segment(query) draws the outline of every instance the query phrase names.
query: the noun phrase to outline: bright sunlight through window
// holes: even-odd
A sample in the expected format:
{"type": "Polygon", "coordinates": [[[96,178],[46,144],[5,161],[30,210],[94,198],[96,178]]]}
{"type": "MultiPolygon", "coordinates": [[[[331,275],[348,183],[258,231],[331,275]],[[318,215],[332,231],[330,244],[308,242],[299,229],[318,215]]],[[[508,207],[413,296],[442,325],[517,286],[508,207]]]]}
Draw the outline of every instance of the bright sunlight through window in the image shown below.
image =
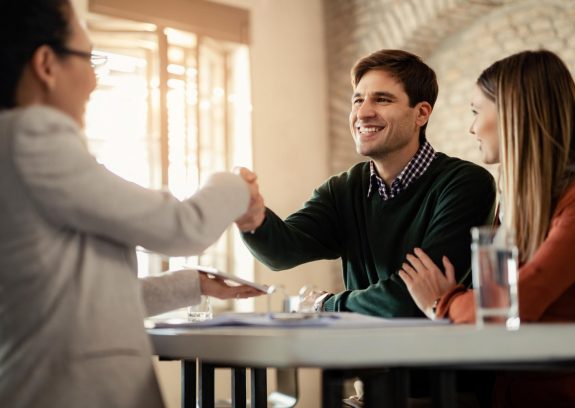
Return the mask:
{"type": "MultiPolygon", "coordinates": [[[[86,131],[91,151],[103,165],[120,176],[140,185],[156,189],[167,189],[180,199],[191,196],[211,172],[231,169],[235,165],[251,166],[251,114],[248,48],[244,45],[219,41],[192,33],[148,24],[92,15],[88,25],[96,50],[108,57],[108,63],[97,70],[98,86],[89,103],[86,120],[86,131]]],[[[201,256],[189,258],[169,258],[149,253],[143,249],[138,251],[139,270],[142,275],[179,268],[185,265],[206,264],[250,278],[253,271],[253,259],[239,243],[239,237],[235,228],[230,228],[219,241],[201,256]]]]}

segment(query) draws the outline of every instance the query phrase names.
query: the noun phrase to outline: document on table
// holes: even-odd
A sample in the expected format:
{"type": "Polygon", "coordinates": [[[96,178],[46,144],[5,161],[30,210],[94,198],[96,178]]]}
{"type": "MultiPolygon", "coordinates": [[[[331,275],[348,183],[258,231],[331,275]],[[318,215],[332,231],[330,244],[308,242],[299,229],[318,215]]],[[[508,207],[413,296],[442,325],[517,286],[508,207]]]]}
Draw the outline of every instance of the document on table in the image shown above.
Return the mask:
{"type": "Polygon", "coordinates": [[[426,318],[381,318],[346,312],[324,312],[320,313],[227,313],[216,316],[212,319],[199,322],[191,322],[183,318],[167,319],[146,319],[146,328],[192,328],[238,326],[255,327],[280,327],[284,328],[295,327],[319,327],[342,328],[355,328],[417,326],[440,325],[450,324],[448,320],[439,320],[433,321],[426,318]]]}

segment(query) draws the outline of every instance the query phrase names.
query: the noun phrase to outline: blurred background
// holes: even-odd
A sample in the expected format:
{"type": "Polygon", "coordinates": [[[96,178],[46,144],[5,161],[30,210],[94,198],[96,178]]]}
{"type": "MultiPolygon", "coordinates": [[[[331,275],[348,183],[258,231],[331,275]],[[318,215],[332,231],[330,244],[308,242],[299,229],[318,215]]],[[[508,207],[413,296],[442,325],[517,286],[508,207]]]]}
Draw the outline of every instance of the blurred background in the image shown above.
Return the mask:
{"type": "MultiPolygon", "coordinates": [[[[496,60],[520,50],[546,48],[559,54],[573,71],[575,67],[575,0],[120,0],[72,0],[89,31],[96,51],[108,57],[108,64],[97,68],[99,84],[89,103],[86,131],[91,149],[100,162],[123,177],[147,187],[169,190],[181,198],[191,195],[211,172],[243,165],[255,169],[266,204],[283,218],[298,209],[316,187],[331,175],[345,170],[363,158],[356,155],[348,126],[351,90],[349,72],[356,59],[381,48],[399,48],[414,52],[435,69],[439,80],[439,96],[427,132],[431,144],[440,151],[478,163],[480,158],[475,139],[467,132],[472,119],[468,101],[476,78],[483,69],[496,60]]],[[[308,284],[334,292],[342,288],[338,261],[315,262],[282,272],[272,272],[252,258],[241,243],[233,226],[211,249],[198,258],[164,258],[139,250],[139,267],[142,275],[201,262],[258,282],[284,285],[287,294],[296,295],[301,286],[308,284]]],[[[167,405],[171,408],[180,406],[178,362],[156,362],[167,405]]],[[[319,370],[301,368],[299,372],[300,392],[298,407],[319,407],[319,370]]],[[[266,310],[266,299],[216,303],[215,310],[266,310]]],[[[229,372],[217,370],[217,399],[229,399],[229,372]]],[[[269,370],[268,388],[273,392],[275,371],[269,370]]]]}

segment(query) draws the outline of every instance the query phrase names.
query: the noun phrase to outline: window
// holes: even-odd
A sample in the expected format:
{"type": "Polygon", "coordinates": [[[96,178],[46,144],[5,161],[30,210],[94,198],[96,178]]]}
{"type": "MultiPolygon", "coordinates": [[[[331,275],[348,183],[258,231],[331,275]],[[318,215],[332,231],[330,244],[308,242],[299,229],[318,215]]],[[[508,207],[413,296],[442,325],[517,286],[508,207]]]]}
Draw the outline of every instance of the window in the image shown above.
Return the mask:
{"type": "MultiPolygon", "coordinates": [[[[94,14],[90,14],[88,26],[96,51],[108,56],[108,63],[97,70],[98,86],[89,102],[86,118],[86,132],[91,151],[103,165],[124,178],[146,187],[169,190],[177,197],[182,199],[194,193],[209,174],[239,165],[251,166],[251,115],[249,71],[249,53],[246,45],[215,39],[179,29],[94,14]]],[[[237,242],[239,238],[235,229],[231,228],[205,253],[198,257],[186,258],[165,258],[139,250],[138,255],[139,268],[142,275],[199,263],[213,266],[252,279],[253,260],[237,242]]]]}

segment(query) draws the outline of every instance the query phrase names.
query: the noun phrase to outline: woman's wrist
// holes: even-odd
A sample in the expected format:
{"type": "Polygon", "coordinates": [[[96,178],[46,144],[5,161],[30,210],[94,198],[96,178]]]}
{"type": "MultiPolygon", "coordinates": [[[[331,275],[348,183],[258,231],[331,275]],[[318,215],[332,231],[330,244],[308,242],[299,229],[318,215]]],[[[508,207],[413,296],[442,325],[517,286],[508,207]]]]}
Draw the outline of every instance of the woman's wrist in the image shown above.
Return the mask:
{"type": "Polygon", "coordinates": [[[425,314],[429,319],[434,320],[437,318],[437,308],[440,302],[441,298],[442,297],[437,297],[428,308],[426,308],[425,314]]]}

